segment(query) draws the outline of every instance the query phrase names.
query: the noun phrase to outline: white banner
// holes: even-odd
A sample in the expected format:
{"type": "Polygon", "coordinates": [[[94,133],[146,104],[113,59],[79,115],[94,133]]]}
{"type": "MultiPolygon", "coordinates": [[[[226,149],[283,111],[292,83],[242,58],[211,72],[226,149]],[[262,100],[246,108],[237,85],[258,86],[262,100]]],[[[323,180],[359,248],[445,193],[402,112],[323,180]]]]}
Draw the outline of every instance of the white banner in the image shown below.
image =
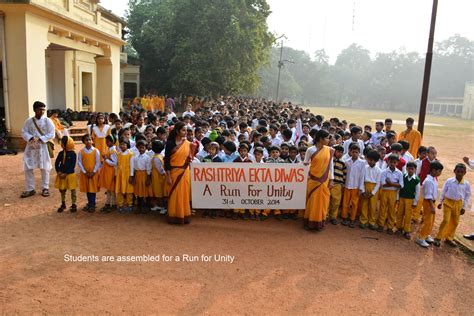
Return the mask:
{"type": "Polygon", "coordinates": [[[270,164],[248,163],[192,163],[191,168],[192,207],[198,209],[305,209],[306,200],[307,178],[309,167],[302,164],[270,164]]]}

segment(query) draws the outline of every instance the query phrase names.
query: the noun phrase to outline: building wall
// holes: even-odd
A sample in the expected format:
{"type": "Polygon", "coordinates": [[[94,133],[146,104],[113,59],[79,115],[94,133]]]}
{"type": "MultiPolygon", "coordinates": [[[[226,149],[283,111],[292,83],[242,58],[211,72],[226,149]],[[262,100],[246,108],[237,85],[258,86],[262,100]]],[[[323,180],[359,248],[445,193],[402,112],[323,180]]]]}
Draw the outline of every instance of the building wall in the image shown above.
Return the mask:
{"type": "Polygon", "coordinates": [[[78,111],[82,110],[81,72],[88,72],[92,73],[93,87],[90,110],[96,111],[118,112],[121,106],[120,97],[120,52],[123,42],[121,38],[121,24],[104,18],[98,10],[92,14],[80,6],[89,3],[92,8],[98,8],[95,0],[31,0],[32,5],[22,4],[13,4],[9,1],[0,1],[0,9],[4,14],[6,63],[9,97],[9,129],[13,138],[19,138],[24,121],[33,115],[32,104],[37,100],[46,103],[49,108],[70,108],[78,111]],[[105,87],[100,87],[98,77],[108,81],[105,87]],[[47,49],[51,45],[56,45],[55,49],[47,49]],[[98,102],[97,95],[105,102],[98,102]],[[103,67],[98,65],[108,65],[103,67]]]}
{"type": "Polygon", "coordinates": [[[466,83],[464,96],[463,105],[463,109],[462,118],[467,119],[474,119],[474,82],[469,82],[467,83],[466,83]]]}

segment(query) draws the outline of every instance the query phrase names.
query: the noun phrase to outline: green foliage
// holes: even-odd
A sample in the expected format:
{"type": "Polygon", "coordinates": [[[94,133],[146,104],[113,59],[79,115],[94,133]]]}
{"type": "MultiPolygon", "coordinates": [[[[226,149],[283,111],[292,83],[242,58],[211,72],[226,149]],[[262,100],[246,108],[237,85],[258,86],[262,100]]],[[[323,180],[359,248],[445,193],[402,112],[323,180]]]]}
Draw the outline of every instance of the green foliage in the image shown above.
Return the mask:
{"type": "MultiPolygon", "coordinates": [[[[295,64],[286,64],[282,70],[280,89],[280,98],[297,102],[324,105],[360,106],[391,110],[402,110],[417,111],[419,106],[425,59],[415,52],[407,52],[402,50],[385,53],[377,53],[373,59],[368,50],[356,44],[352,44],[339,54],[334,65],[329,65],[329,59],[324,50],[316,51],[312,59],[306,52],[284,47],[283,59],[293,60],[295,64]]],[[[433,59],[430,88],[430,98],[441,96],[448,97],[463,96],[465,83],[474,80],[474,41],[456,35],[444,41],[437,43],[433,59]]],[[[275,99],[279,54],[279,46],[272,49],[270,64],[261,69],[262,85],[257,95],[275,99]]]]}
{"type": "Polygon", "coordinates": [[[244,92],[253,92],[258,88],[260,78],[258,74],[260,67],[267,62],[273,37],[268,31],[266,20],[271,11],[266,0],[201,0],[197,1],[187,0],[130,0],[128,18],[131,44],[138,53],[142,64],[142,82],[146,90],[155,89],[161,93],[180,93],[202,95],[237,94],[244,92]]]}

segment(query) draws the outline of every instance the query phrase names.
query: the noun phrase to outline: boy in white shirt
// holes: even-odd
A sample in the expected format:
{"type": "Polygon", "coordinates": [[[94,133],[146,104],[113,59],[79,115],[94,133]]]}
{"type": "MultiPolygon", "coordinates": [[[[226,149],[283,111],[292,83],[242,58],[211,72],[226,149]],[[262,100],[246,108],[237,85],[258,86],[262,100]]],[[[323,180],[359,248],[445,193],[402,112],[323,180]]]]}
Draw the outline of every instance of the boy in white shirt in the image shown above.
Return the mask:
{"type": "Polygon", "coordinates": [[[438,194],[438,181],[437,179],[441,174],[444,167],[439,161],[434,161],[430,163],[429,169],[429,173],[424,181],[422,186],[423,202],[423,224],[419,233],[416,243],[422,247],[427,248],[430,244],[434,242],[433,238],[430,236],[433,226],[435,218],[436,209],[435,204],[438,194]]]}
{"type": "Polygon", "coordinates": [[[360,153],[363,153],[365,147],[364,142],[360,139],[362,134],[362,129],[358,126],[353,126],[350,131],[352,137],[343,142],[344,151],[344,155],[345,154],[349,153],[349,148],[351,144],[355,142],[359,145],[360,153]]]}
{"type": "Polygon", "coordinates": [[[355,221],[357,213],[359,198],[359,194],[364,192],[365,161],[359,158],[360,148],[357,144],[351,144],[349,148],[351,159],[345,161],[347,174],[345,184],[343,199],[343,207],[341,216],[343,220],[342,225],[354,228],[355,226],[355,221]],[[351,206],[351,211],[350,222],[348,218],[349,206],[351,206]]]}
{"type": "Polygon", "coordinates": [[[453,241],[456,229],[459,223],[460,215],[463,215],[469,203],[471,195],[470,183],[464,179],[466,172],[466,166],[462,163],[460,163],[455,166],[454,172],[456,177],[449,178],[444,184],[441,192],[440,203],[437,205],[439,210],[443,205],[443,220],[440,225],[438,233],[433,243],[435,246],[439,246],[442,239],[446,239],[445,243],[456,248],[456,243],[453,241]]]}
{"type": "Polygon", "coordinates": [[[370,229],[373,230],[377,229],[376,222],[376,215],[379,187],[380,189],[381,170],[376,164],[380,157],[379,153],[376,151],[369,151],[367,155],[367,165],[365,166],[364,185],[365,192],[361,196],[361,213],[359,221],[360,222],[359,227],[364,230],[368,223],[370,229]]]}
{"type": "Polygon", "coordinates": [[[381,174],[381,186],[382,186],[380,202],[380,210],[377,225],[378,225],[377,232],[383,232],[385,224],[387,224],[387,234],[393,234],[393,227],[395,226],[396,204],[399,189],[403,188],[404,185],[402,172],[396,168],[396,167],[399,162],[399,155],[390,155],[388,158],[388,168],[384,169],[381,174]]]}

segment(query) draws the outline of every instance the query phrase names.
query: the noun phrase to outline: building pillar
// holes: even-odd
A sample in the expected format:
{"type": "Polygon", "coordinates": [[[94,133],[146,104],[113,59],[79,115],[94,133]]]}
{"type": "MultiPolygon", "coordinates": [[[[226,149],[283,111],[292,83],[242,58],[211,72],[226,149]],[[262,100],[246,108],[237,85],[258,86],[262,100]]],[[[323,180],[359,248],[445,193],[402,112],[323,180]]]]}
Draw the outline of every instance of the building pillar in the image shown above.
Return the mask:
{"type": "Polygon", "coordinates": [[[20,148],[24,147],[24,142],[21,137],[21,130],[26,119],[34,114],[32,106],[35,101],[40,101],[46,103],[47,99],[45,50],[49,44],[47,38],[47,28],[45,29],[34,21],[35,17],[30,15],[24,11],[9,11],[5,16],[5,32],[15,36],[7,36],[5,39],[7,61],[8,87],[10,96],[9,103],[10,126],[11,128],[10,134],[11,144],[13,148],[20,148]]]}
{"type": "Polygon", "coordinates": [[[96,99],[95,110],[98,112],[111,112],[111,108],[113,103],[113,89],[112,84],[113,80],[112,65],[110,58],[106,57],[96,57],[97,76],[96,85],[96,99]]]}

